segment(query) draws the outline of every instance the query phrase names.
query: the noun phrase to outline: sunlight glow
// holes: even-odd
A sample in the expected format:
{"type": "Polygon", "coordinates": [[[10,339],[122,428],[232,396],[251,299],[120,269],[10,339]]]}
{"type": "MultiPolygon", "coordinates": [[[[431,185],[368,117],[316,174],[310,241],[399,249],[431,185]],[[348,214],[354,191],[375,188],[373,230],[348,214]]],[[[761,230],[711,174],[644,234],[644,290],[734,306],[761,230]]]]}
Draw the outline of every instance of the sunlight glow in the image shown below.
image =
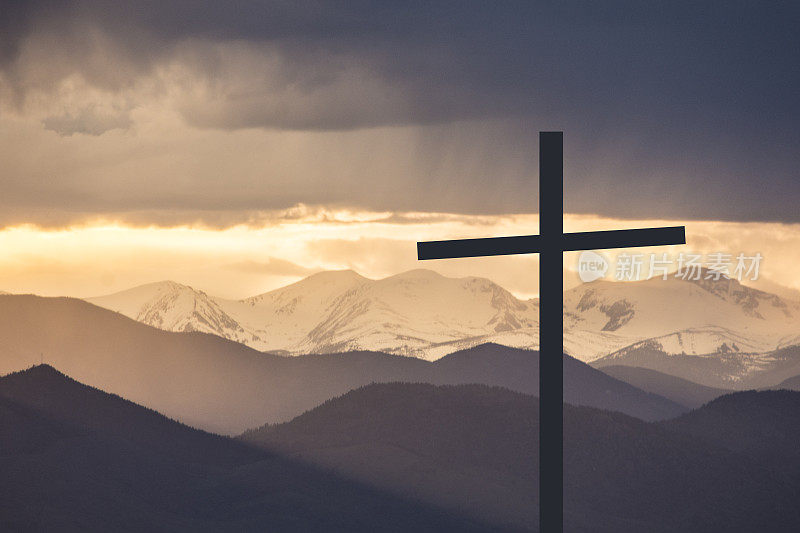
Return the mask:
{"type": "MultiPolygon", "coordinates": [[[[139,284],[172,279],[223,297],[242,298],[277,288],[320,270],[351,268],[368,277],[379,278],[416,268],[429,268],[449,276],[487,276],[523,299],[538,295],[538,262],[536,256],[496,257],[420,263],[416,260],[415,241],[537,233],[538,215],[467,216],[442,213],[393,213],[299,206],[276,214],[265,215],[260,224],[242,224],[223,229],[196,226],[138,227],[108,221],[57,229],[45,229],[27,224],[0,230],[0,289],[11,292],[31,292],[44,295],[92,296],[125,289],[139,284]]],[[[761,253],[765,256],[762,273],[772,281],[797,289],[795,272],[800,256],[800,233],[794,225],[753,223],[690,222],[687,226],[687,250],[708,253],[717,251],[761,253]]],[[[566,215],[565,231],[578,231],[676,224],[671,220],[651,221],[618,220],[584,215],[566,215]]],[[[565,254],[565,286],[578,284],[575,278],[576,253],[565,254]]],[[[677,247],[660,247],[652,251],[676,253],[677,247]]]]}

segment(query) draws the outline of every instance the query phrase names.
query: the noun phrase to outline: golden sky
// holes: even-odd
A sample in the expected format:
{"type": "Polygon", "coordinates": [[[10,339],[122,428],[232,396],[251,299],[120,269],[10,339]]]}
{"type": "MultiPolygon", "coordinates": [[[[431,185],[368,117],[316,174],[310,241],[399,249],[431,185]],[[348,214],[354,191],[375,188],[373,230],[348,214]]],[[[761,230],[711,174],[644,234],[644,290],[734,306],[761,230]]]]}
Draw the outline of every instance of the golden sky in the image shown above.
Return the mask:
{"type": "MultiPolygon", "coordinates": [[[[379,278],[415,268],[429,268],[449,276],[484,275],[524,298],[538,294],[538,263],[536,255],[417,262],[415,244],[417,240],[526,234],[537,233],[537,215],[472,216],[430,213],[360,212],[299,207],[290,210],[265,214],[259,225],[239,225],[223,229],[197,226],[143,227],[99,222],[75,227],[44,229],[29,225],[10,227],[0,230],[0,290],[86,297],[118,291],[140,284],[171,279],[222,297],[239,298],[250,296],[290,283],[321,269],[353,269],[369,278],[379,278]]],[[[687,223],[687,246],[635,250],[675,253],[682,250],[708,254],[716,252],[762,254],[761,276],[788,287],[800,288],[796,274],[800,258],[800,227],[775,223],[740,223],[699,221],[687,223]]],[[[566,215],[566,231],[627,228],[679,224],[673,220],[617,220],[585,215],[566,215]]],[[[576,253],[565,254],[566,286],[575,285],[576,253]]]]}

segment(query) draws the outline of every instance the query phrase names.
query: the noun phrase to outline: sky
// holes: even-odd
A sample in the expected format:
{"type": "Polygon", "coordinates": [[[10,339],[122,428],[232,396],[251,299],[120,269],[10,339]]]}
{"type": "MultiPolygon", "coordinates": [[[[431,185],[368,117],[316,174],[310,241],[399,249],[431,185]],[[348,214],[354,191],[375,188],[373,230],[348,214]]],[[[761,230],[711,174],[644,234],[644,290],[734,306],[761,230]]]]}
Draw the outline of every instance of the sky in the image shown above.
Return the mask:
{"type": "Polygon", "coordinates": [[[414,261],[415,240],[537,232],[538,131],[564,130],[566,225],[579,230],[686,223],[690,246],[710,252],[712,246],[732,252],[764,253],[764,274],[782,285],[800,287],[796,275],[800,142],[799,4],[740,2],[398,2],[24,1],[3,1],[0,35],[0,290],[90,296],[162,279],[174,279],[226,297],[244,297],[288,283],[319,269],[352,268],[372,278],[422,266],[450,275],[486,275],[523,297],[537,294],[536,256],[426,263],[414,261]]]}

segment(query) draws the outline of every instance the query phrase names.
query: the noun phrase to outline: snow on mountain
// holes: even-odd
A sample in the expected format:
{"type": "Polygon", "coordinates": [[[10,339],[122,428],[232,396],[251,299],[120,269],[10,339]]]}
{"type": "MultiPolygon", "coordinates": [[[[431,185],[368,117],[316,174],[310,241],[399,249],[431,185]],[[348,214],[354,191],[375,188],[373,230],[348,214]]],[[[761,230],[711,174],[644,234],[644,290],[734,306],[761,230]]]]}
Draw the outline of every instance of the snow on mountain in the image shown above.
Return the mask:
{"type": "Polygon", "coordinates": [[[762,291],[741,285],[738,281],[726,278],[693,280],[655,278],[636,282],[618,282],[600,281],[582,285],[566,292],[564,296],[565,317],[569,317],[574,328],[592,331],[612,332],[630,341],[658,338],[678,332],[685,332],[671,339],[661,339],[668,345],[689,345],[693,342],[701,343],[728,342],[735,339],[722,338],[732,334],[740,345],[773,348],[781,338],[800,331],[800,304],[762,291]],[[730,332],[725,334],[713,329],[703,329],[717,326],[730,332]]]}
{"type": "Polygon", "coordinates": [[[474,277],[458,279],[448,278],[428,270],[415,270],[359,286],[342,295],[298,347],[302,351],[337,351],[366,348],[414,355],[430,344],[446,343],[533,327],[538,324],[538,310],[535,306],[516,299],[509,292],[488,280],[474,277]]]}
{"type": "Polygon", "coordinates": [[[795,334],[791,334],[784,337],[779,340],[776,346],[777,349],[787,348],[787,347],[800,345],[800,335],[795,334]]]}
{"type": "Polygon", "coordinates": [[[565,353],[569,354],[585,362],[589,362],[612,352],[630,344],[633,340],[629,337],[606,331],[597,331],[582,329],[572,324],[571,325],[565,317],[565,326],[563,342],[565,353]]]}
{"type": "Polygon", "coordinates": [[[577,321],[640,339],[591,362],[594,366],[623,365],[647,368],[713,387],[746,388],[770,386],[800,370],[800,356],[797,346],[800,342],[800,303],[742,285],[736,281],[724,278],[719,280],[649,280],[645,282],[627,283],[626,289],[607,283],[570,295],[570,311],[575,312],[577,321]]]}
{"type": "Polygon", "coordinates": [[[232,339],[263,351],[283,351],[293,354],[369,349],[428,358],[436,358],[461,348],[492,340],[503,334],[520,337],[509,345],[529,347],[538,344],[538,304],[519,300],[495,283],[483,278],[448,278],[428,270],[415,270],[380,280],[371,280],[351,271],[321,272],[286,287],[240,301],[224,300],[173,282],[155,283],[108,296],[88,299],[90,303],[117,311],[136,320],[164,329],[176,331],[204,331],[232,339]]]}
{"type": "MultiPolygon", "coordinates": [[[[488,342],[523,348],[538,348],[538,300],[520,300],[487,278],[448,278],[429,270],[415,270],[378,280],[368,279],[352,271],[331,271],[318,273],[288,286],[242,300],[225,300],[174,282],[155,283],[87,301],[156,327],[178,331],[202,331],[222,336],[261,350],[292,354],[360,350],[377,350],[433,360],[457,350],[488,342]]],[[[761,353],[800,343],[800,303],[746,286],[728,278],[693,281],[661,278],[635,282],[595,281],[564,292],[565,352],[584,361],[592,361],[647,340],[656,343],[663,354],[761,353]]]]}
{"type": "Polygon", "coordinates": [[[645,368],[672,375],[706,386],[742,390],[769,387],[800,373],[800,346],[795,345],[772,350],[749,351],[745,349],[736,350],[727,344],[717,348],[716,351],[704,352],[702,346],[698,345],[694,353],[678,352],[667,343],[666,349],[661,343],[662,339],[649,339],[634,344],[592,362],[591,365],[602,370],[606,366],[617,365],[645,368]]]}
{"type": "Polygon", "coordinates": [[[743,281],[743,285],[753,288],[758,289],[764,292],[776,295],[788,301],[800,302],[800,290],[784,286],[769,279],[761,276],[756,280],[747,280],[743,281]]]}
{"type": "MultiPolygon", "coordinates": [[[[757,353],[770,351],[776,348],[775,338],[768,335],[761,335],[745,336],[726,328],[718,326],[706,326],[678,331],[665,335],[644,340],[625,347],[625,351],[633,350],[644,346],[655,347],[662,353],[668,355],[705,355],[719,353],[757,353]]],[[[615,354],[610,354],[608,358],[613,358],[615,354]]]]}
{"type": "Polygon", "coordinates": [[[695,328],[684,330],[660,337],[652,339],[660,345],[662,350],[668,354],[680,354],[697,355],[715,353],[754,353],[768,351],[775,348],[774,338],[764,335],[744,336],[729,329],[716,326],[708,326],[703,328],[695,328]]]}
{"type": "Polygon", "coordinates": [[[252,347],[262,350],[297,352],[296,346],[304,341],[306,337],[332,309],[338,306],[340,301],[353,291],[370,280],[350,270],[320,272],[288,286],[257,296],[239,301],[221,301],[227,311],[237,318],[247,329],[253,332],[254,341],[248,344],[252,347]]]}
{"type": "Polygon", "coordinates": [[[86,299],[91,303],[120,313],[133,319],[158,328],[173,331],[196,331],[210,333],[247,344],[254,338],[244,330],[237,320],[228,315],[217,300],[203,292],[172,281],[163,281],[137,287],[111,295],[86,299]]]}

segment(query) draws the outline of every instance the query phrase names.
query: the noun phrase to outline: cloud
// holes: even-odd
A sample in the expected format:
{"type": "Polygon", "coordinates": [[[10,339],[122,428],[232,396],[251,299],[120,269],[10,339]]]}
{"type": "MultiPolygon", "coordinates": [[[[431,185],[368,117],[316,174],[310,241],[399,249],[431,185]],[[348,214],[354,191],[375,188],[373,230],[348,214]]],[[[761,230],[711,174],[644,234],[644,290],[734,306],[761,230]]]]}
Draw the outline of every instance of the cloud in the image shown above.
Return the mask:
{"type": "MultiPolygon", "coordinates": [[[[352,268],[372,280],[416,268],[429,268],[451,277],[478,276],[490,278],[523,298],[538,294],[538,255],[526,255],[427,261],[417,261],[415,241],[477,236],[526,233],[537,221],[535,216],[510,217],[506,216],[485,217],[479,225],[472,224],[472,217],[419,217],[417,225],[406,221],[402,221],[329,223],[316,216],[297,216],[260,228],[241,226],[225,230],[206,228],[136,228],[120,225],[93,225],[63,230],[46,230],[24,227],[0,230],[0,288],[17,293],[32,292],[53,295],[95,296],[170,278],[219,296],[236,299],[263,293],[320,270],[352,268]]],[[[800,224],[728,223],[701,221],[687,223],[687,245],[604,251],[614,265],[618,253],[667,253],[673,260],[679,252],[704,254],[704,259],[717,252],[749,255],[762,253],[761,275],[788,287],[799,288],[796,274],[800,256],[800,224]]],[[[647,221],[627,221],[586,216],[566,216],[566,231],[589,231],[647,225],[647,221]]],[[[565,282],[568,287],[577,282],[578,252],[565,253],[565,282]]],[[[676,225],[676,220],[659,220],[657,225],[676,225]]],[[[353,219],[352,213],[342,213],[338,218],[353,219]]],[[[643,272],[648,274],[645,254],[643,272]]]]}
{"type": "Polygon", "coordinates": [[[182,109],[192,123],[227,128],[262,126],[295,129],[333,129],[474,119],[479,117],[530,114],[562,120],[562,113],[594,123],[616,113],[615,121],[660,129],[689,118],[698,123],[698,107],[710,122],[723,118],[742,124],[744,118],[779,121],[797,78],[793,37],[798,8],[787,4],[766,10],[744,4],[676,2],[657,7],[624,0],[604,3],[570,2],[555,5],[510,1],[499,5],[482,2],[300,2],[240,1],[232,3],[206,2],[110,2],[26,3],[15,16],[26,22],[6,36],[5,70],[20,89],[43,87],[55,79],[77,73],[95,85],[119,91],[158,70],[180,67],[193,91],[206,91],[202,101],[182,109]],[[24,64],[33,60],[43,61],[44,69],[24,64]]]}
{"type": "Polygon", "coordinates": [[[268,257],[265,261],[260,261],[248,260],[230,264],[229,268],[236,271],[245,272],[251,274],[263,274],[275,276],[308,276],[322,269],[307,268],[283,259],[272,257],[268,257]]]}
{"type": "Polygon", "coordinates": [[[67,113],[60,115],[47,117],[42,121],[45,129],[53,131],[62,136],[69,136],[75,134],[101,135],[108,131],[116,129],[128,129],[132,124],[129,112],[124,111],[113,113],[106,113],[99,111],[94,107],[87,107],[75,114],[67,113]]]}
{"type": "Polygon", "coordinates": [[[15,2],[0,24],[0,113],[0,153],[5,167],[0,179],[0,223],[63,223],[102,217],[158,223],[237,224],[263,212],[301,204],[379,211],[446,212],[479,215],[537,211],[537,131],[565,129],[566,211],[632,218],[655,218],[798,221],[800,145],[796,27],[800,11],[795,3],[764,9],[755,4],[672,2],[657,6],[630,1],[541,3],[527,2],[273,2],[269,1],[15,2]]]}

